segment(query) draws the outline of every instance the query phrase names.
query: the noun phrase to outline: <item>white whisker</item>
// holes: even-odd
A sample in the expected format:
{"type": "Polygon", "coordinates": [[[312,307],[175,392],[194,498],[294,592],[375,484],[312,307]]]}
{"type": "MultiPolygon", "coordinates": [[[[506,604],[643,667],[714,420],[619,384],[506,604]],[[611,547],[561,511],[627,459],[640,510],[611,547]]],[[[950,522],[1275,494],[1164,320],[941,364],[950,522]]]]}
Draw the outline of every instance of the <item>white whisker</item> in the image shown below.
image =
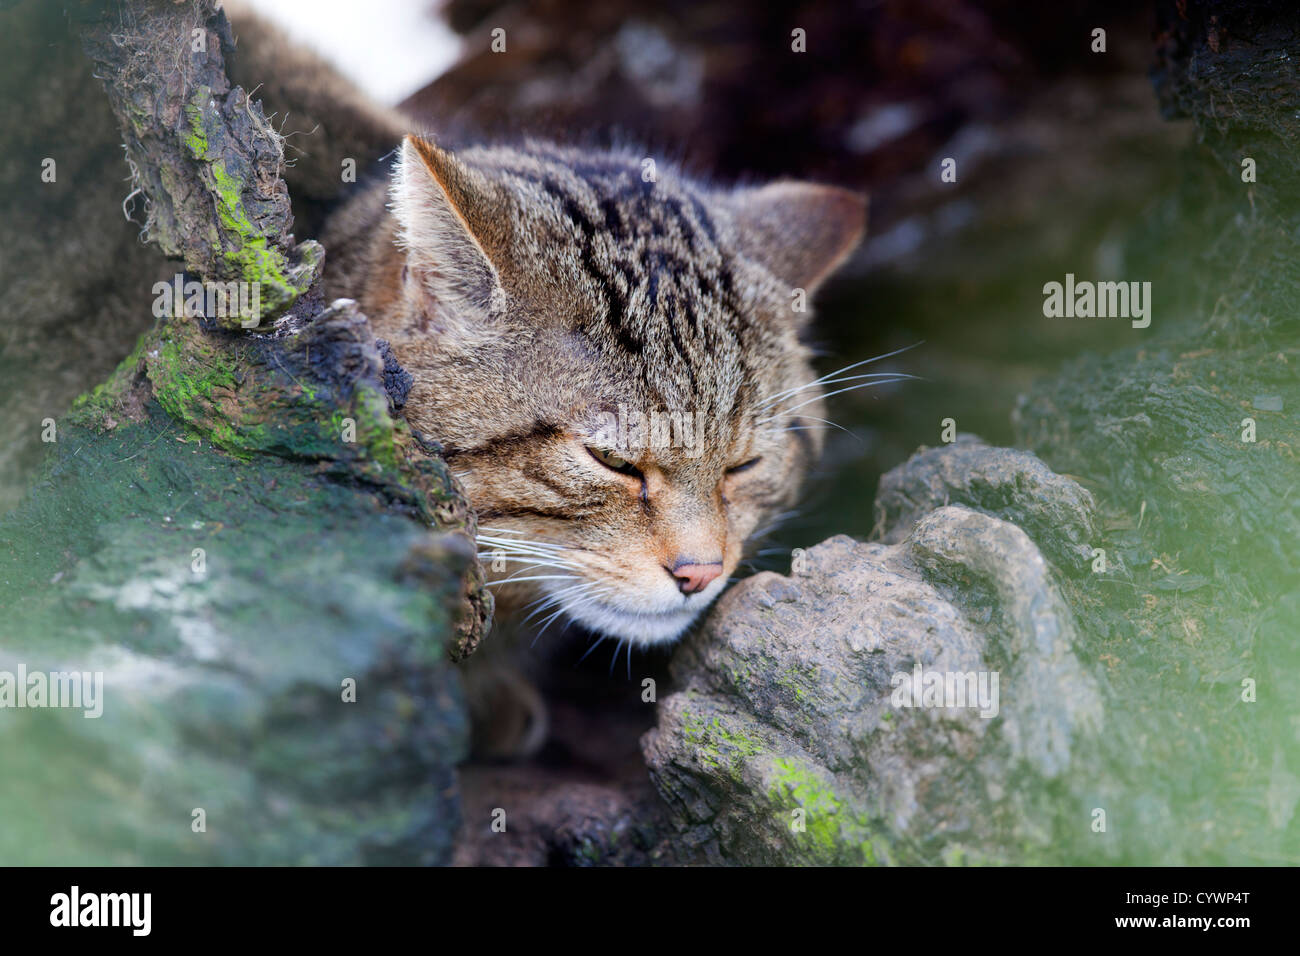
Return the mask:
{"type": "Polygon", "coordinates": [[[547,542],[497,537],[491,534],[480,533],[475,540],[479,548],[490,548],[490,551],[480,551],[479,556],[481,560],[486,558],[511,561],[530,560],[537,562],[536,566],[543,566],[577,570],[577,566],[563,556],[568,549],[563,546],[547,542]]]}
{"type": "Polygon", "coordinates": [[[919,342],[908,346],[843,367],[816,380],[770,397],[759,408],[765,407],[788,395],[812,386],[825,383],[829,380],[852,370],[868,364],[895,356],[924,344],[924,342],[919,342]]]}
{"type": "Polygon", "coordinates": [[[899,372],[879,372],[859,375],[845,376],[841,378],[827,378],[814,381],[774,396],[766,402],[759,406],[760,409],[769,407],[779,399],[792,397],[808,389],[823,385],[832,386],[857,381],[877,381],[882,383],[907,378],[918,378],[907,373],[899,372]]]}
{"type": "Polygon", "coordinates": [[[563,575],[535,575],[523,577],[517,577],[513,576],[505,578],[487,582],[487,586],[491,587],[493,586],[542,580],[569,580],[574,576],[565,574],[563,575]]]}
{"type": "Polygon", "coordinates": [[[543,603],[524,620],[523,625],[527,624],[533,619],[558,604],[562,606],[565,598],[569,594],[576,591],[580,591],[591,586],[591,582],[581,581],[575,584],[544,596],[543,603]]]}
{"type": "Polygon", "coordinates": [[[787,410],[760,420],[757,424],[762,425],[788,415],[809,404],[830,398],[840,394],[861,389],[908,379],[916,379],[916,376],[900,375],[896,378],[880,381],[860,383],[822,395],[818,395],[803,402],[787,410]]]}
{"type": "Polygon", "coordinates": [[[584,660],[598,647],[605,641],[606,637],[604,634],[598,637],[576,663],[579,664],[584,660]]]}
{"type": "Polygon", "coordinates": [[[802,415],[797,418],[818,422],[838,429],[860,440],[860,437],[850,430],[839,424],[829,420],[817,418],[813,416],[802,415]]]}
{"type": "Polygon", "coordinates": [[[792,519],[799,516],[801,512],[797,508],[779,513],[771,518],[766,525],[749,535],[748,541],[757,541],[769,536],[782,525],[792,519]]]}

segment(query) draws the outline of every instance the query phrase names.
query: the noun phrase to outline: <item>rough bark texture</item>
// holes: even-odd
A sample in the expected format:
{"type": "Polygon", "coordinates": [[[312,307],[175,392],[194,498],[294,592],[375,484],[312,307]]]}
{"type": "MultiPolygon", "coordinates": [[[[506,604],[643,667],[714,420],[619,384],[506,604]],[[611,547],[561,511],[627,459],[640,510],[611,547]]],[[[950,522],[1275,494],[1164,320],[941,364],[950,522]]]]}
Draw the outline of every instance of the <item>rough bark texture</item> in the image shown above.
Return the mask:
{"type": "MultiPolygon", "coordinates": [[[[293,244],[278,144],[257,107],[223,81],[224,21],[210,3],[139,2],[80,7],[82,40],[95,59],[124,134],[136,184],[149,199],[149,235],[204,279],[259,283],[267,322],[255,332],[219,316],[162,315],[112,376],[59,421],[44,469],[19,507],[0,521],[0,670],[103,672],[103,717],[87,720],[79,709],[4,709],[0,775],[10,783],[0,800],[0,860],[10,863],[433,863],[449,861],[460,814],[453,766],[465,757],[468,735],[459,679],[449,659],[470,653],[487,626],[491,605],[474,552],[472,516],[441,459],[427,457],[391,410],[408,382],[350,301],[324,308],[310,286],[320,248],[293,244]],[[192,50],[195,29],[208,41],[203,51],[192,50]]],[[[135,301],[147,317],[155,297],[146,287],[135,301]]]]}
{"type": "Polygon", "coordinates": [[[292,218],[288,192],[280,175],[284,158],[282,142],[249,94],[227,81],[223,55],[234,46],[228,20],[209,0],[187,0],[183,5],[159,0],[84,3],[80,12],[82,43],[96,67],[121,130],[134,187],[142,193],[146,212],[145,234],[169,256],[182,258],[189,270],[211,281],[241,281],[258,286],[262,302],[259,314],[228,317],[228,324],[248,326],[282,312],[313,283],[322,259],[322,248],[311,240],[296,246],[290,233],[292,218]]]}

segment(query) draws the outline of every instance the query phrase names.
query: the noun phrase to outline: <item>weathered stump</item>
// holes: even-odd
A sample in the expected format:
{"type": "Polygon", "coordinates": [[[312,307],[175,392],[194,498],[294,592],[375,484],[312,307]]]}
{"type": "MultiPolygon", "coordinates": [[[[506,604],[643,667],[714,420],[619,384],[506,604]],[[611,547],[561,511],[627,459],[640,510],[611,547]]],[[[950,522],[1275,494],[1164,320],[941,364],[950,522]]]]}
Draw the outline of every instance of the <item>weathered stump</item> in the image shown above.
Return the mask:
{"type": "Polygon", "coordinates": [[[136,197],[147,209],[146,236],[185,262],[189,279],[254,287],[262,303],[252,314],[154,308],[159,290],[121,280],[142,316],[159,316],[116,372],[57,423],[46,464],[19,507],[0,521],[0,774],[8,783],[0,800],[0,859],[10,863],[435,863],[449,861],[459,818],[454,769],[467,750],[468,732],[458,676],[449,660],[472,652],[492,612],[475,555],[472,514],[440,459],[426,455],[392,409],[403,399],[404,376],[350,301],[324,307],[313,285],[322,250],[293,240],[280,143],[257,105],[224,78],[228,28],[208,0],[184,4],[142,1],[83,5],[74,12],[124,137],[136,197]],[[75,673],[101,693],[58,708],[31,675],[75,673]]]}

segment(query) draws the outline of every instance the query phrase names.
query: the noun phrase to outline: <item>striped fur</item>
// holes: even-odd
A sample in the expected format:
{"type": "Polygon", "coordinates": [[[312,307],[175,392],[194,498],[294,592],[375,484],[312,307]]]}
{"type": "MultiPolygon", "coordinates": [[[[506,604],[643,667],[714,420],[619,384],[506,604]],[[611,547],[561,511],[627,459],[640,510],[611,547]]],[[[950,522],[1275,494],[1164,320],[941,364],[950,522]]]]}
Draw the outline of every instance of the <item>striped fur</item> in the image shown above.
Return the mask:
{"type": "Polygon", "coordinates": [[[820,444],[819,431],[800,427],[821,416],[816,387],[779,396],[814,379],[799,331],[808,314],[793,311],[796,287],[809,295],[858,242],[866,212],[862,198],[840,189],[791,182],[729,193],[698,185],[660,161],[650,182],[641,157],[629,152],[580,151],[546,144],[470,149],[455,156],[414,136],[400,148],[389,196],[376,190],[358,198],[332,222],[325,238],[330,294],[355,298],[416,380],[405,408],[412,426],[441,444],[486,529],[485,561],[504,554],[508,570],[495,576],[536,579],[504,587],[590,630],[643,645],[675,639],[725,586],[753,532],[791,505],[820,444]],[[671,569],[683,562],[721,562],[723,574],[699,593],[682,594],[671,569]],[[652,415],[683,427],[659,432],[669,445],[640,440],[629,424],[652,415]],[[615,472],[587,450],[590,446],[628,462],[636,471],[615,472]]]}

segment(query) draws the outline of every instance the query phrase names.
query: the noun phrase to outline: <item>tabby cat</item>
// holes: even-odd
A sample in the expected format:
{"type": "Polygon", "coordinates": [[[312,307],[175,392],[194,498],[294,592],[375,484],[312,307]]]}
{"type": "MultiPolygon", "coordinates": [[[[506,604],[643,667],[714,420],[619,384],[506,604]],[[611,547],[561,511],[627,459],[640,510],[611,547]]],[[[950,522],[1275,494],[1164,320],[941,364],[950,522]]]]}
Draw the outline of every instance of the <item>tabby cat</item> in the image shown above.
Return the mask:
{"type": "Polygon", "coordinates": [[[331,257],[326,278],[329,294],[354,298],[415,380],[404,413],[416,431],[437,442],[478,513],[484,556],[497,582],[547,615],[638,647],[675,641],[725,587],[754,534],[790,506],[820,445],[821,394],[800,335],[810,315],[802,304],[854,248],[864,229],[865,199],[840,188],[791,181],[727,191],[693,182],[670,165],[628,152],[580,150],[545,144],[467,149],[454,155],[423,138],[408,135],[399,148],[390,188],[366,191],[335,216],[322,239],[331,257]]]}
{"type": "MultiPolygon", "coordinates": [[[[485,560],[506,606],[536,602],[538,631],[550,621],[572,622],[629,646],[664,644],[679,637],[727,584],[748,541],[789,507],[820,445],[821,392],[800,337],[810,316],[801,305],[853,248],[863,228],[865,204],[856,193],[793,181],[730,191],[691,181],[661,158],[537,144],[450,152],[405,132],[419,122],[370,102],[328,64],[237,3],[227,2],[238,41],[227,60],[233,81],[256,93],[286,137],[286,169],[300,236],[324,239],[328,294],[354,298],[415,380],[404,411],[412,426],[439,444],[478,512],[485,560]],[[355,161],[363,171],[400,141],[391,184],[359,192],[340,211],[341,163],[355,161]]],[[[6,422],[37,423],[107,374],[151,320],[132,293],[175,271],[136,241],[137,226],[123,220],[120,138],[83,54],[67,32],[61,5],[30,3],[10,12],[0,67],[18,90],[38,57],[45,95],[0,120],[12,146],[8,178],[16,184],[54,153],[68,174],[40,195],[11,188],[0,277],[9,274],[22,317],[3,343],[13,387],[0,403],[6,422]],[[81,350],[42,350],[40,343],[55,334],[85,339],[81,350]],[[51,194],[69,211],[59,236],[48,235],[51,194]]],[[[473,665],[466,671],[476,726],[512,713],[531,742],[494,748],[505,755],[532,750],[544,732],[545,709],[525,680],[473,665]],[[525,698],[523,710],[501,704],[525,698]]],[[[0,507],[17,499],[40,455],[39,430],[24,424],[0,453],[0,507]]],[[[489,640],[470,665],[502,642],[489,640]]]]}

